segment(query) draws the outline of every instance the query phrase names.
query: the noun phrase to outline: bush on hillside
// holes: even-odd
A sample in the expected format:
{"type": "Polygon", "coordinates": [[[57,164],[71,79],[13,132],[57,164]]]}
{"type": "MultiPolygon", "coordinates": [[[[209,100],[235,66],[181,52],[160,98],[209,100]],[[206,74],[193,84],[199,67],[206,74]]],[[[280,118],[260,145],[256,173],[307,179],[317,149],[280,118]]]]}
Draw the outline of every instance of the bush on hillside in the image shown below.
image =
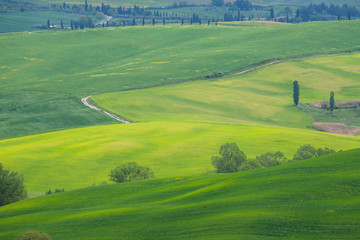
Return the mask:
{"type": "Polygon", "coordinates": [[[312,146],[309,144],[308,144],[300,147],[295,154],[293,158],[294,161],[298,161],[312,158],[336,152],[335,150],[327,148],[327,147],[324,149],[321,148],[317,149],[312,146]]]}
{"type": "Polygon", "coordinates": [[[109,175],[111,181],[113,181],[117,183],[126,182],[137,181],[147,179],[154,178],[154,174],[152,170],[150,168],[137,165],[137,163],[133,162],[129,162],[131,163],[124,164],[117,167],[112,170],[111,171],[109,175]]]}
{"type": "Polygon", "coordinates": [[[64,188],[60,189],[54,189],[54,192],[51,191],[53,190],[50,189],[44,194],[48,195],[54,193],[57,193],[64,192],[64,188]]]}
{"type": "Polygon", "coordinates": [[[220,147],[219,154],[221,156],[213,156],[212,159],[212,163],[218,173],[231,173],[236,172],[240,170],[242,165],[246,162],[246,156],[244,152],[240,151],[236,143],[226,143],[220,147]]]}
{"type": "Polygon", "coordinates": [[[266,153],[256,157],[256,160],[260,163],[262,167],[267,168],[265,167],[270,167],[280,165],[284,162],[288,161],[287,160],[283,153],[279,151],[278,151],[274,153],[268,152],[266,153]]]}
{"type": "Polygon", "coordinates": [[[3,169],[3,167],[1,163],[0,164],[0,206],[1,206],[14,202],[24,199],[27,197],[27,192],[23,183],[23,176],[19,175],[18,174],[18,173],[3,169]]]}
{"type": "Polygon", "coordinates": [[[240,151],[236,143],[228,143],[221,146],[219,152],[220,156],[212,156],[212,163],[215,168],[217,173],[231,173],[240,171],[244,171],[275,166],[296,161],[312,158],[336,152],[335,150],[326,147],[317,149],[308,144],[300,147],[297,151],[292,159],[287,159],[282,152],[278,151],[274,153],[268,152],[259,156],[254,159],[247,159],[244,152],[240,151]]]}
{"type": "Polygon", "coordinates": [[[44,233],[39,233],[35,231],[29,231],[25,233],[15,236],[14,240],[51,240],[51,238],[48,234],[44,233]]]}
{"type": "Polygon", "coordinates": [[[259,163],[259,161],[255,159],[250,159],[246,161],[243,165],[240,170],[243,171],[252,170],[262,168],[264,167],[259,163]]]}

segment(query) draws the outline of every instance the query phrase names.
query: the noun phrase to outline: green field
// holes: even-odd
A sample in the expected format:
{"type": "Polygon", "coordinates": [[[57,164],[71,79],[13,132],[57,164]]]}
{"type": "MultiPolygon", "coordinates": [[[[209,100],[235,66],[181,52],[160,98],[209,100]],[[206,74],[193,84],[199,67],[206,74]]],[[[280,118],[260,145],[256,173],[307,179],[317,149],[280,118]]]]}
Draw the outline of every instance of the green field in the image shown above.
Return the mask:
{"type": "Polygon", "coordinates": [[[0,44],[8,47],[0,49],[0,79],[2,87],[0,91],[0,100],[5,107],[1,109],[3,116],[8,116],[0,122],[0,139],[11,137],[104,123],[103,120],[84,124],[91,115],[83,116],[82,120],[71,121],[72,111],[84,111],[80,98],[86,95],[124,90],[139,87],[202,78],[215,72],[229,73],[239,71],[266,61],[271,61],[278,58],[283,59],[304,55],[355,50],[360,48],[358,40],[360,36],[359,28],[360,21],[343,21],[339,22],[317,22],[293,25],[281,24],[262,28],[249,26],[240,27],[176,26],[175,25],[96,29],[87,29],[83,31],[52,31],[6,35],[0,35],[0,44]],[[63,107],[56,109],[47,107],[49,103],[65,98],[72,99],[69,110],[63,107]],[[21,97],[24,93],[31,94],[32,99],[42,99],[34,109],[21,97]],[[63,122],[57,126],[54,120],[63,122]],[[19,118],[28,124],[19,123],[19,118]],[[6,106],[12,106],[9,110],[6,106]]]}
{"type": "Polygon", "coordinates": [[[325,57],[281,63],[238,76],[232,76],[215,81],[200,81],[171,86],[133,91],[97,95],[92,98],[96,104],[133,121],[142,121],[203,122],[232,123],[245,123],[249,122],[299,128],[311,128],[313,119],[298,109],[292,106],[292,82],[298,80],[301,87],[301,95],[300,102],[306,103],[328,99],[331,91],[335,91],[337,101],[352,100],[359,98],[360,84],[360,76],[358,72],[358,64],[360,60],[360,54],[325,57]]]}
{"type": "Polygon", "coordinates": [[[216,154],[220,145],[227,142],[235,142],[251,157],[270,151],[283,151],[288,158],[292,157],[298,147],[307,143],[319,147],[327,147],[344,150],[359,147],[359,137],[351,137],[318,132],[312,129],[313,118],[292,105],[292,81],[298,80],[301,87],[301,102],[305,103],[320,100],[334,90],[338,100],[350,100],[358,97],[360,81],[357,69],[360,54],[351,54],[285,62],[244,74],[211,81],[206,80],[146,89],[97,95],[92,98],[96,104],[119,115],[135,121],[131,124],[122,124],[70,130],[0,141],[0,157],[5,165],[24,174],[28,188],[32,196],[43,193],[50,188],[76,189],[107,181],[110,170],[116,166],[131,161],[135,161],[143,165],[150,166],[158,177],[181,175],[198,174],[212,169],[210,158],[216,154]]]}
{"type": "Polygon", "coordinates": [[[271,168],[232,174],[216,174],[177,178],[165,178],[132,183],[116,184],[89,188],[30,199],[5,206],[0,208],[0,239],[12,239],[13,234],[30,230],[45,231],[55,239],[357,239],[360,233],[359,218],[360,210],[360,188],[358,174],[360,167],[360,149],[357,149],[271,168]]]}
{"type": "Polygon", "coordinates": [[[16,32],[29,31],[40,31],[44,30],[34,27],[37,25],[46,25],[49,18],[51,25],[53,24],[60,28],[61,19],[63,22],[64,28],[70,28],[70,20],[77,20],[80,14],[73,14],[61,12],[49,11],[28,11],[22,12],[14,12],[0,13],[0,33],[16,32]]]}
{"type": "Polygon", "coordinates": [[[151,167],[158,177],[200,174],[208,170],[213,170],[211,163],[211,156],[216,155],[220,146],[227,142],[236,142],[243,151],[251,158],[262,153],[279,150],[283,152],[290,158],[301,145],[308,143],[318,147],[328,147],[338,150],[344,150],[358,147],[360,143],[360,138],[317,132],[310,130],[248,125],[227,124],[183,123],[155,122],[157,123],[150,123],[122,124],[69,130],[8,140],[0,141],[0,158],[5,167],[15,170],[24,175],[26,184],[31,196],[42,195],[50,188],[64,188],[70,190],[90,186],[94,183],[98,184],[109,179],[108,175],[111,169],[124,163],[135,161],[139,164],[151,167]]]}

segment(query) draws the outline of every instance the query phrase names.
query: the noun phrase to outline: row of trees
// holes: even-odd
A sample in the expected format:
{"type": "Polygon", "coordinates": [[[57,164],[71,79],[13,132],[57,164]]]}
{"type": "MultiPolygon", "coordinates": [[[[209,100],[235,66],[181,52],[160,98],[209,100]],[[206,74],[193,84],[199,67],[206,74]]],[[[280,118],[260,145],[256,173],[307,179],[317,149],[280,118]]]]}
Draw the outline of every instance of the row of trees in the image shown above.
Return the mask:
{"type": "Polygon", "coordinates": [[[332,153],[335,153],[335,150],[327,148],[319,148],[317,149],[310,145],[309,144],[301,146],[296,152],[293,157],[293,159],[287,159],[282,152],[278,151],[274,153],[268,152],[264,154],[259,155],[252,159],[247,159],[245,153],[239,149],[236,143],[226,143],[220,147],[219,153],[220,154],[212,157],[212,164],[216,169],[216,173],[230,173],[249,170],[253,169],[264,168],[275,166],[291,162],[303,160],[321,156],[332,153]]]}
{"type": "MultiPolygon", "coordinates": [[[[294,104],[297,106],[299,104],[300,92],[300,88],[299,83],[298,81],[294,81],[293,84],[293,98],[294,104]]],[[[330,94],[329,107],[327,108],[327,105],[324,101],[321,108],[323,109],[328,109],[331,113],[334,111],[335,107],[335,93],[331,91],[330,94]]]]}
{"type": "MultiPolygon", "coordinates": [[[[294,81],[293,84],[293,101],[296,106],[299,104],[300,91],[300,87],[298,81],[294,81]]],[[[332,114],[335,107],[335,100],[334,93],[332,90],[330,93],[329,105],[328,110],[330,110],[332,114]]],[[[327,108],[327,104],[324,102],[322,106],[323,109],[327,108]]]]}
{"type": "Polygon", "coordinates": [[[327,5],[324,3],[318,4],[314,4],[312,3],[307,6],[303,6],[296,10],[296,13],[295,18],[299,19],[304,22],[308,21],[321,20],[329,20],[327,17],[328,15],[336,17],[339,21],[343,16],[349,20],[353,17],[360,17],[360,11],[355,7],[349,6],[346,4],[341,5],[343,6],[333,4],[327,5]]]}

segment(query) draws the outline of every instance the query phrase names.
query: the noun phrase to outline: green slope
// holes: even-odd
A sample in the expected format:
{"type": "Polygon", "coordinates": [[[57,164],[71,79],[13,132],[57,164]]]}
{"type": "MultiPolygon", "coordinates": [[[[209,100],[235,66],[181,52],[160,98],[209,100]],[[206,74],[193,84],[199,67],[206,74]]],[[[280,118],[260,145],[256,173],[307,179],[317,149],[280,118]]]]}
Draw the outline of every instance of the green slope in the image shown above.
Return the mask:
{"type": "MultiPolygon", "coordinates": [[[[139,122],[124,125],[122,124],[70,130],[0,141],[0,161],[10,168],[24,174],[27,186],[32,196],[42,194],[50,188],[59,188],[72,189],[84,187],[107,180],[109,171],[116,166],[131,161],[151,167],[159,177],[179,175],[197,174],[212,169],[210,161],[211,156],[216,154],[220,146],[227,142],[237,142],[241,149],[252,157],[268,151],[283,151],[290,159],[298,147],[305,144],[346,150],[359,146],[360,138],[322,133],[312,130],[313,119],[292,105],[292,81],[299,80],[301,88],[301,102],[309,102],[320,100],[331,91],[335,91],[337,101],[357,98],[359,89],[358,61],[360,54],[317,58],[283,63],[271,66],[242,75],[211,81],[199,81],[148,89],[98,95],[94,97],[96,103],[118,114],[139,122]]],[[[104,115],[91,112],[97,116],[104,115]]]]}
{"type": "Polygon", "coordinates": [[[305,103],[329,99],[330,91],[334,91],[336,95],[336,101],[358,99],[360,88],[360,76],[358,72],[358,64],[360,60],[360,54],[346,55],[325,57],[282,63],[271,66],[241,75],[224,78],[214,81],[201,81],[149,89],[125,92],[121,92],[97,95],[92,98],[96,104],[119,115],[134,121],[145,121],[198,122],[243,123],[248,122],[300,128],[311,128],[313,119],[298,109],[292,106],[292,82],[298,80],[301,87],[300,102],[305,103]]]}
{"type": "MultiPolygon", "coordinates": [[[[0,50],[0,100],[2,104],[1,111],[7,117],[0,121],[0,139],[66,128],[85,126],[84,122],[92,116],[84,115],[82,121],[72,120],[71,111],[81,110],[80,98],[89,94],[123,90],[131,88],[198,78],[218,72],[233,72],[275,58],[290,58],[295,56],[354,50],[359,48],[359,31],[360,21],[343,21],[339,22],[322,22],[291,25],[284,24],[265,27],[243,27],[171,26],[111,28],[80,31],[58,31],[4,35],[0,35],[0,45],[7,47],[0,50]],[[47,107],[48,103],[65,98],[64,94],[71,96],[73,108],[68,111],[62,107],[55,113],[52,108],[47,107]],[[35,100],[41,98],[41,102],[36,101],[37,107],[28,104],[29,99],[22,99],[21,95],[28,95],[35,100]],[[63,122],[59,125],[52,124],[50,119],[63,122]],[[18,123],[19,117],[30,125],[18,123]],[[45,114],[49,118],[42,118],[45,114]]],[[[97,121],[99,125],[105,121],[97,121]]]]}
{"type": "Polygon", "coordinates": [[[197,174],[213,169],[211,162],[211,156],[216,155],[220,146],[227,142],[235,142],[250,158],[269,151],[282,151],[290,159],[300,146],[308,143],[317,147],[328,147],[338,150],[344,150],[358,147],[360,143],[360,138],[318,132],[311,130],[249,125],[226,124],[163,122],[123,124],[69,130],[0,141],[0,158],[5,167],[15,170],[24,175],[26,186],[30,192],[31,196],[44,194],[49,188],[63,188],[67,190],[90,186],[94,183],[98,184],[109,179],[108,175],[111,169],[121,164],[134,161],[141,165],[148,166],[153,169],[157,177],[197,174]]]}
{"type": "Polygon", "coordinates": [[[35,198],[0,207],[0,238],[5,239],[12,239],[13,234],[30,230],[45,231],[55,239],[357,239],[360,233],[359,219],[360,213],[360,186],[358,175],[360,168],[360,148],[309,160],[271,168],[232,174],[220,174],[206,175],[183,178],[170,178],[95,187],[35,198]]]}

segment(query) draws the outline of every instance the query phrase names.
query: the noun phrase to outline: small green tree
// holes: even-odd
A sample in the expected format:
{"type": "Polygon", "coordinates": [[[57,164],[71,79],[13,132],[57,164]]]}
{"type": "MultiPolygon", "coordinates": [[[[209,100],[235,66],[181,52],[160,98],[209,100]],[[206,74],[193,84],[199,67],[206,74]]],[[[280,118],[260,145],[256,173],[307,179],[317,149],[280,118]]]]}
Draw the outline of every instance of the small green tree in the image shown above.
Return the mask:
{"type": "Polygon", "coordinates": [[[294,161],[298,161],[308,159],[315,157],[317,157],[317,151],[314,147],[309,144],[308,144],[300,147],[295,154],[293,158],[294,161]]]}
{"type": "Polygon", "coordinates": [[[274,19],[275,15],[274,14],[274,10],[272,7],[270,10],[270,19],[274,19]]]}
{"type": "Polygon", "coordinates": [[[322,148],[317,149],[317,156],[327,155],[328,154],[335,153],[336,151],[332,149],[330,149],[326,147],[324,149],[322,148]]]}
{"type": "Polygon", "coordinates": [[[247,160],[243,165],[242,164],[241,171],[245,171],[249,170],[258,169],[263,167],[259,162],[258,160],[254,159],[251,159],[247,160]]]}
{"type": "Polygon", "coordinates": [[[242,165],[246,160],[246,156],[244,152],[240,151],[236,143],[226,143],[220,147],[219,154],[221,156],[213,156],[212,159],[212,163],[218,173],[231,173],[239,171],[242,165]]]}
{"type": "Polygon", "coordinates": [[[15,236],[14,240],[50,240],[52,239],[48,234],[44,233],[39,233],[35,231],[28,231],[28,232],[15,236]]]}
{"type": "Polygon", "coordinates": [[[260,163],[262,167],[270,167],[280,165],[287,160],[282,152],[278,151],[274,153],[268,152],[266,153],[256,157],[256,160],[260,163]]]}
{"type": "Polygon", "coordinates": [[[47,28],[50,29],[50,20],[48,18],[47,23],[47,28]]]}
{"type": "Polygon", "coordinates": [[[297,106],[299,102],[299,86],[298,81],[294,81],[293,84],[293,100],[295,105],[297,106]]]}
{"type": "Polygon", "coordinates": [[[87,23],[88,23],[88,19],[87,17],[82,15],[83,16],[79,16],[78,21],[79,21],[80,29],[84,29],[87,23]]]}
{"type": "Polygon", "coordinates": [[[23,183],[23,177],[16,172],[14,172],[7,170],[3,169],[3,167],[1,163],[0,164],[0,206],[1,206],[14,202],[24,199],[27,197],[27,192],[23,183]]]}
{"type": "Polygon", "coordinates": [[[112,170],[111,171],[109,175],[111,181],[113,181],[117,183],[126,182],[137,181],[147,179],[154,178],[154,174],[152,170],[150,168],[137,165],[137,163],[133,162],[129,162],[131,163],[124,164],[117,167],[112,170]]]}
{"type": "Polygon", "coordinates": [[[334,94],[333,90],[330,94],[329,108],[331,112],[332,113],[335,107],[335,103],[334,94]]]}

